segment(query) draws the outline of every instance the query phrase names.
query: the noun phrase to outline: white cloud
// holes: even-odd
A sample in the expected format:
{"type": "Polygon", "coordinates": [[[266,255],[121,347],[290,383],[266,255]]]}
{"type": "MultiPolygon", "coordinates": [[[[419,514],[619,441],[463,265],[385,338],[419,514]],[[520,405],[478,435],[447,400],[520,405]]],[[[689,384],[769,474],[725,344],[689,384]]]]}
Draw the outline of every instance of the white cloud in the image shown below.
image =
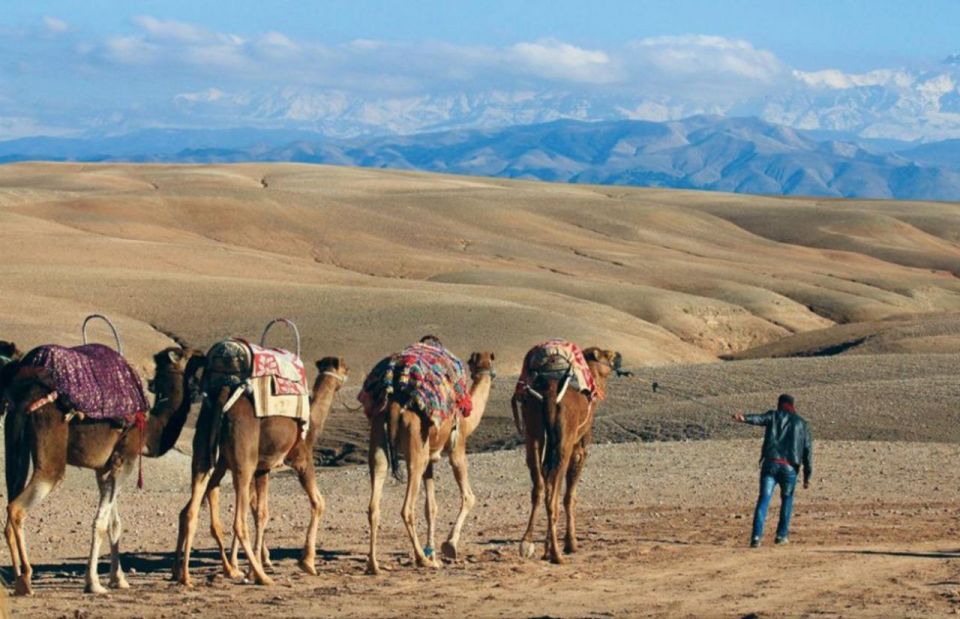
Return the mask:
{"type": "Polygon", "coordinates": [[[56,34],[60,34],[69,30],[69,24],[64,20],[50,16],[45,16],[43,19],[44,27],[49,33],[56,34]]]}
{"type": "Polygon", "coordinates": [[[605,51],[585,49],[555,40],[542,40],[534,43],[524,42],[513,45],[507,56],[508,60],[514,60],[533,74],[546,78],[568,80],[573,82],[602,83],[617,81],[620,77],[609,55],[605,51]]]}
{"type": "Polygon", "coordinates": [[[685,35],[654,37],[637,40],[628,45],[629,62],[644,70],[657,72],[663,76],[681,79],[696,77],[716,80],[734,78],[762,83],[770,83],[788,74],[788,68],[771,52],[758,49],[746,41],[706,35],[685,35]]]}
{"type": "Polygon", "coordinates": [[[215,35],[203,28],[189,23],[170,20],[162,20],[147,15],[135,16],[132,21],[149,36],[156,39],[196,43],[208,41],[213,37],[223,36],[225,35],[215,35]]]}

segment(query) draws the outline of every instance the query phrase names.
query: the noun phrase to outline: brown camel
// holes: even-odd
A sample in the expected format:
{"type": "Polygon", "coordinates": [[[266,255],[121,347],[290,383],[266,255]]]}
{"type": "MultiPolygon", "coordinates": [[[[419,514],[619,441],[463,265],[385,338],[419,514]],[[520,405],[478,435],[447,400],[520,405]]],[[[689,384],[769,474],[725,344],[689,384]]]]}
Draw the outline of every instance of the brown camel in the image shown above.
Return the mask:
{"type": "Polygon", "coordinates": [[[181,514],[173,577],[183,585],[190,586],[189,559],[201,501],[206,495],[211,512],[211,531],[218,544],[224,570],[232,579],[240,576],[235,555],[228,559],[219,518],[219,484],[227,470],[231,471],[236,496],[234,530],[235,540],[243,549],[249,561],[252,580],[264,586],[273,583],[263,570],[263,558],[269,557],[263,541],[268,517],[268,472],[284,463],[294,468],[310,502],[311,514],[304,549],[299,565],[306,572],[316,576],[316,540],[318,525],[324,509],[324,500],[316,485],[313,454],[315,442],[321,433],[335,396],[349,373],[343,358],[327,357],[316,363],[319,374],[314,383],[311,398],[309,427],[306,436],[302,438],[299,421],[284,417],[257,418],[249,396],[240,397],[226,412],[222,410],[230,394],[227,388],[222,389],[213,405],[205,404],[198,420],[194,444],[191,497],[181,514]],[[253,508],[256,524],[255,544],[251,547],[246,529],[246,505],[253,508]]]}
{"type": "MultiPolygon", "coordinates": [[[[544,557],[559,565],[564,559],[558,548],[556,524],[559,514],[559,499],[562,481],[566,478],[566,493],[564,499],[567,522],[564,552],[573,554],[577,550],[575,511],[577,487],[585,462],[588,446],[592,437],[592,427],[599,399],[590,400],[584,393],[567,388],[558,403],[559,378],[545,378],[540,390],[542,400],[529,393],[514,399],[514,415],[518,428],[525,437],[527,463],[533,485],[531,496],[531,513],[520,547],[520,556],[528,558],[534,556],[533,532],[539,505],[545,494],[548,525],[544,557]],[[522,418],[516,407],[520,403],[522,418]]],[[[608,376],[619,368],[621,356],[615,351],[588,348],[582,352],[600,393],[605,391],[608,376]]]]}
{"type": "Polygon", "coordinates": [[[388,451],[402,454],[407,464],[407,485],[401,515],[414,549],[418,567],[441,567],[434,553],[437,507],[434,483],[434,465],[443,453],[447,454],[461,493],[461,507],[454,525],[442,548],[445,558],[456,559],[459,555],[458,545],[462,529],[469,512],[475,504],[475,498],[469,482],[466,452],[467,439],[477,428],[484,413],[495,373],[493,369],[494,352],[472,353],[468,364],[472,381],[470,392],[473,407],[470,415],[466,417],[451,415],[438,426],[430,421],[430,415],[408,410],[392,399],[377,411],[367,411],[371,424],[369,448],[369,465],[372,491],[368,512],[370,531],[370,544],[368,560],[368,574],[380,574],[376,550],[382,491],[388,468],[392,468],[396,476],[396,457],[388,457],[388,451]],[[415,506],[422,478],[426,491],[427,543],[428,555],[420,543],[415,526],[415,506]],[[396,427],[396,442],[388,439],[391,432],[389,426],[396,427]]]}
{"type": "Polygon", "coordinates": [[[68,419],[68,412],[59,408],[57,399],[48,399],[52,391],[38,378],[12,380],[17,368],[17,361],[7,364],[0,373],[0,387],[10,404],[5,429],[7,497],[12,497],[7,508],[6,539],[11,552],[16,594],[31,594],[32,569],[28,557],[22,525],[28,511],[40,503],[64,478],[67,464],[95,470],[100,493],[99,508],[93,526],[93,535],[86,576],[86,592],[101,593],[107,591],[100,583],[96,567],[103,538],[108,535],[111,549],[110,587],[129,588],[120,564],[119,545],[122,527],[117,504],[118,489],[134,468],[142,443],[144,457],[160,457],[172,448],[180,434],[190,409],[192,388],[204,363],[203,355],[191,349],[169,348],[155,355],[156,373],[152,383],[157,397],[142,429],[135,424],[123,429],[107,421],[68,419]],[[32,456],[33,474],[26,483],[32,456]],[[43,403],[28,413],[31,403],[43,403]]]}

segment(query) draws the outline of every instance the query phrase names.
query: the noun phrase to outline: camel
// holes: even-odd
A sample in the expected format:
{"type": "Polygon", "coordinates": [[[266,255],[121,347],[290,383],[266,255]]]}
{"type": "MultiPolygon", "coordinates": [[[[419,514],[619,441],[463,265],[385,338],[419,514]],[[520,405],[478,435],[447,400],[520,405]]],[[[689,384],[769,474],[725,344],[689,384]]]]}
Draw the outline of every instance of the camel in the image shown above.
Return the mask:
{"type": "Polygon", "coordinates": [[[460,555],[458,545],[464,523],[476,500],[469,482],[466,452],[467,439],[477,428],[484,413],[495,373],[493,369],[494,352],[476,352],[471,355],[468,365],[472,381],[470,392],[473,407],[470,415],[466,417],[451,415],[438,426],[430,421],[431,415],[406,409],[394,399],[389,399],[375,410],[366,410],[371,423],[369,449],[369,464],[371,484],[371,497],[368,510],[370,541],[367,572],[373,576],[380,573],[377,557],[377,537],[380,515],[380,501],[388,467],[398,476],[398,458],[401,453],[406,461],[407,475],[406,493],[401,512],[402,518],[414,549],[416,564],[420,567],[441,567],[434,553],[437,510],[434,481],[434,465],[443,453],[447,454],[461,493],[461,506],[455,523],[441,550],[446,559],[457,559],[460,555]],[[414,509],[422,478],[426,490],[427,551],[421,546],[416,530],[414,509]]]}
{"type": "Polygon", "coordinates": [[[6,477],[9,501],[5,532],[12,559],[16,595],[32,595],[31,570],[22,527],[28,511],[40,503],[64,478],[67,465],[95,470],[100,493],[99,507],[93,525],[92,541],[85,580],[87,593],[105,593],[96,569],[104,536],[109,536],[111,555],[109,586],[126,590],[129,586],[120,563],[119,546],[122,528],[117,499],[118,489],[134,468],[138,455],[160,457],[172,448],[181,432],[190,410],[193,388],[198,372],[204,365],[204,356],[197,351],[170,347],[155,355],[156,371],[152,384],[157,397],[143,426],[135,424],[122,428],[108,421],[69,418],[70,411],[60,409],[51,389],[38,378],[12,380],[20,362],[9,362],[0,373],[0,387],[10,405],[5,425],[6,477]],[[33,473],[27,481],[32,456],[33,473]]]}
{"type": "MultiPolygon", "coordinates": [[[[570,554],[577,551],[575,508],[577,497],[577,486],[584,467],[588,446],[592,437],[592,427],[599,399],[590,400],[583,392],[566,388],[558,402],[559,378],[544,378],[538,389],[542,400],[528,392],[513,399],[514,418],[526,444],[526,459],[532,481],[531,508],[528,524],[520,545],[521,557],[528,558],[534,556],[533,531],[540,502],[545,498],[548,524],[544,559],[549,558],[554,564],[563,564],[564,558],[558,549],[557,526],[561,485],[566,478],[564,505],[566,513],[566,532],[564,552],[570,554]]],[[[621,359],[619,352],[594,348],[583,350],[584,358],[601,394],[605,391],[608,375],[619,370],[621,359]]]]}
{"type": "Polygon", "coordinates": [[[224,571],[231,578],[239,578],[235,544],[232,558],[227,557],[219,514],[219,484],[227,470],[231,471],[236,497],[234,539],[243,549],[248,559],[251,579],[258,584],[271,585],[273,580],[264,572],[264,563],[269,567],[269,557],[264,541],[268,512],[268,489],[269,471],[285,463],[293,468],[310,501],[311,513],[304,549],[298,565],[309,574],[316,575],[316,540],[318,527],[324,508],[324,500],[315,483],[314,444],[321,433],[337,392],[347,378],[348,368],[343,358],[327,357],[315,362],[319,373],[312,388],[309,425],[306,436],[302,438],[299,422],[287,417],[256,417],[250,396],[240,397],[227,411],[222,410],[229,396],[229,390],[224,388],[209,405],[205,404],[198,420],[194,443],[191,498],[181,512],[173,578],[182,585],[192,586],[189,570],[189,560],[201,502],[206,497],[211,513],[211,532],[218,544],[224,571]],[[246,508],[249,504],[253,510],[256,526],[254,546],[250,545],[246,527],[246,508]]]}

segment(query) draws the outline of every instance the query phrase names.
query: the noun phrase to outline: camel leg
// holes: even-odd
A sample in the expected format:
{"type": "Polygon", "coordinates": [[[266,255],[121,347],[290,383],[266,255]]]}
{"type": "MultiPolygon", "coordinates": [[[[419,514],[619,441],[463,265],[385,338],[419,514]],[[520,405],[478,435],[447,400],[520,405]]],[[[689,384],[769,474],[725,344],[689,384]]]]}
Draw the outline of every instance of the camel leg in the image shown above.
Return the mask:
{"type": "Polygon", "coordinates": [[[577,549],[575,514],[578,484],[584,467],[586,456],[586,447],[581,443],[575,450],[570,467],[567,472],[566,479],[566,493],[564,499],[564,505],[567,521],[564,552],[570,554],[575,553],[577,549]]]}
{"type": "MultiPolygon", "coordinates": [[[[560,463],[546,474],[546,504],[548,529],[547,534],[547,554],[552,562],[556,564],[561,564],[565,561],[559,550],[557,539],[557,524],[559,513],[559,502],[561,487],[571,460],[571,449],[561,444],[560,463]]],[[[561,441],[563,436],[561,432],[561,441]]]]}
{"type": "Polygon", "coordinates": [[[52,491],[63,476],[63,470],[56,476],[56,481],[42,477],[36,469],[30,480],[23,490],[13,501],[8,504],[5,533],[12,557],[15,580],[15,595],[32,595],[33,591],[31,586],[32,568],[29,561],[23,529],[23,523],[28,512],[42,501],[52,491]]]}
{"type": "Polygon", "coordinates": [[[461,439],[450,455],[450,461],[456,481],[459,487],[461,495],[461,506],[453,528],[448,538],[444,543],[442,549],[444,556],[453,559],[459,558],[458,546],[463,526],[470,511],[475,504],[476,500],[469,481],[467,456],[466,455],[466,441],[461,439]]]}
{"type": "Polygon", "coordinates": [[[318,527],[325,508],[325,502],[316,484],[316,474],[311,455],[306,462],[298,463],[295,467],[300,483],[307,495],[311,506],[310,522],[308,526],[304,549],[299,565],[302,570],[312,575],[317,575],[316,560],[316,547],[318,527]]]}
{"type": "Polygon", "coordinates": [[[253,509],[255,524],[255,532],[254,551],[265,570],[267,567],[263,559],[264,553],[264,537],[269,515],[268,504],[268,493],[269,471],[257,471],[254,476],[255,495],[251,497],[253,504],[253,509]]]}
{"type": "Polygon", "coordinates": [[[193,476],[190,499],[181,512],[179,519],[178,547],[174,562],[173,577],[176,581],[185,586],[192,586],[189,571],[189,563],[192,544],[196,529],[200,506],[210,479],[210,472],[194,470],[193,476]]]}
{"type": "Polygon", "coordinates": [[[536,552],[533,540],[533,535],[539,508],[544,496],[544,479],[542,471],[542,459],[543,443],[538,440],[528,440],[526,444],[526,450],[527,464],[532,482],[531,499],[531,509],[527,527],[521,540],[520,549],[520,555],[524,558],[532,558],[536,552]]]}
{"type": "Polygon", "coordinates": [[[418,567],[436,566],[426,556],[420,543],[416,530],[416,511],[415,506],[421,483],[428,461],[428,442],[421,434],[421,420],[413,413],[403,413],[400,430],[401,434],[400,441],[407,465],[407,486],[404,500],[401,511],[403,521],[414,550],[415,560],[418,567]]]}
{"type": "Polygon", "coordinates": [[[109,587],[117,589],[130,589],[129,584],[122,569],[120,558],[120,540],[123,528],[119,512],[119,503],[117,498],[119,486],[132,469],[126,468],[115,472],[112,506],[108,531],[109,540],[111,545],[111,563],[109,581],[109,587]]]}
{"type": "Polygon", "coordinates": [[[368,508],[368,518],[370,530],[370,543],[367,567],[367,573],[373,575],[380,574],[376,551],[380,514],[380,505],[384,483],[386,479],[389,467],[388,459],[384,447],[385,432],[383,426],[375,419],[372,424],[369,451],[369,466],[371,486],[371,495],[368,508]]]}
{"type": "MultiPolygon", "coordinates": [[[[250,543],[248,535],[246,517],[250,502],[250,489],[254,471],[254,465],[246,465],[241,462],[237,468],[232,470],[236,498],[235,507],[234,532],[245,554],[250,565],[250,573],[256,583],[262,585],[273,585],[272,579],[264,573],[260,560],[250,543]]],[[[256,460],[255,454],[251,460],[254,464],[256,460]]]]}
{"type": "Polygon", "coordinates": [[[100,494],[100,499],[97,514],[93,522],[91,547],[87,567],[85,592],[97,594],[106,593],[106,589],[100,584],[97,567],[102,539],[107,535],[114,508],[116,481],[112,469],[96,470],[96,476],[100,494]]]}
{"type": "Polygon", "coordinates": [[[240,579],[243,575],[234,559],[232,563],[228,558],[225,545],[225,538],[220,517],[220,485],[226,472],[226,465],[218,463],[217,467],[214,471],[207,486],[206,497],[210,514],[210,531],[212,536],[217,544],[224,572],[227,577],[233,579],[240,579]]]}
{"type": "Polygon", "coordinates": [[[427,545],[424,549],[425,554],[431,562],[438,563],[435,553],[436,544],[435,540],[436,522],[438,510],[435,493],[434,462],[428,462],[423,476],[423,480],[425,493],[425,514],[427,522],[427,545]]]}

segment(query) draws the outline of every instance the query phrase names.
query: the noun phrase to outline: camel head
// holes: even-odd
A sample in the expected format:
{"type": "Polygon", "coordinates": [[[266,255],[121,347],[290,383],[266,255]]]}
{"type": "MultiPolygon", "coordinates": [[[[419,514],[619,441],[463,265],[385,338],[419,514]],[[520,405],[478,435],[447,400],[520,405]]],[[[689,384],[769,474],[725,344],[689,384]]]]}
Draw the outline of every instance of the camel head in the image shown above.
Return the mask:
{"type": "Polygon", "coordinates": [[[13,361],[17,361],[21,358],[22,354],[14,342],[4,341],[0,340],[0,367],[2,367],[13,361]]]}
{"type": "Polygon", "coordinates": [[[206,357],[202,352],[189,348],[169,347],[154,355],[155,371],[154,378],[149,381],[148,385],[149,390],[157,395],[157,404],[160,404],[162,399],[180,399],[180,403],[174,403],[177,407],[185,400],[191,404],[199,398],[200,391],[201,375],[206,363],[206,357]]]}
{"type": "Polygon", "coordinates": [[[492,352],[473,352],[469,358],[468,365],[472,380],[476,381],[481,375],[489,375],[492,380],[496,375],[493,364],[496,355],[492,352]]]}
{"type": "Polygon", "coordinates": [[[320,387],[322,382],[328,378],[332,378],[336,380],[335,390],[339,390],[346,381],[349,373],[349,369],[344,359],[339,357],[324,357],[316,362],[316,367],[318,371],[318,375],[314,385],[314,394],[320,387]]]}
{"type": "Polygon", "coordinates": [[[592,372],[596,378],[605,382],[608,376],[613,373],[619,372],[622,364],[622,356],[618,351],[601,349],[597,347],[590,347],[583,351],[584,357],[588,364],[592,372]]]}

